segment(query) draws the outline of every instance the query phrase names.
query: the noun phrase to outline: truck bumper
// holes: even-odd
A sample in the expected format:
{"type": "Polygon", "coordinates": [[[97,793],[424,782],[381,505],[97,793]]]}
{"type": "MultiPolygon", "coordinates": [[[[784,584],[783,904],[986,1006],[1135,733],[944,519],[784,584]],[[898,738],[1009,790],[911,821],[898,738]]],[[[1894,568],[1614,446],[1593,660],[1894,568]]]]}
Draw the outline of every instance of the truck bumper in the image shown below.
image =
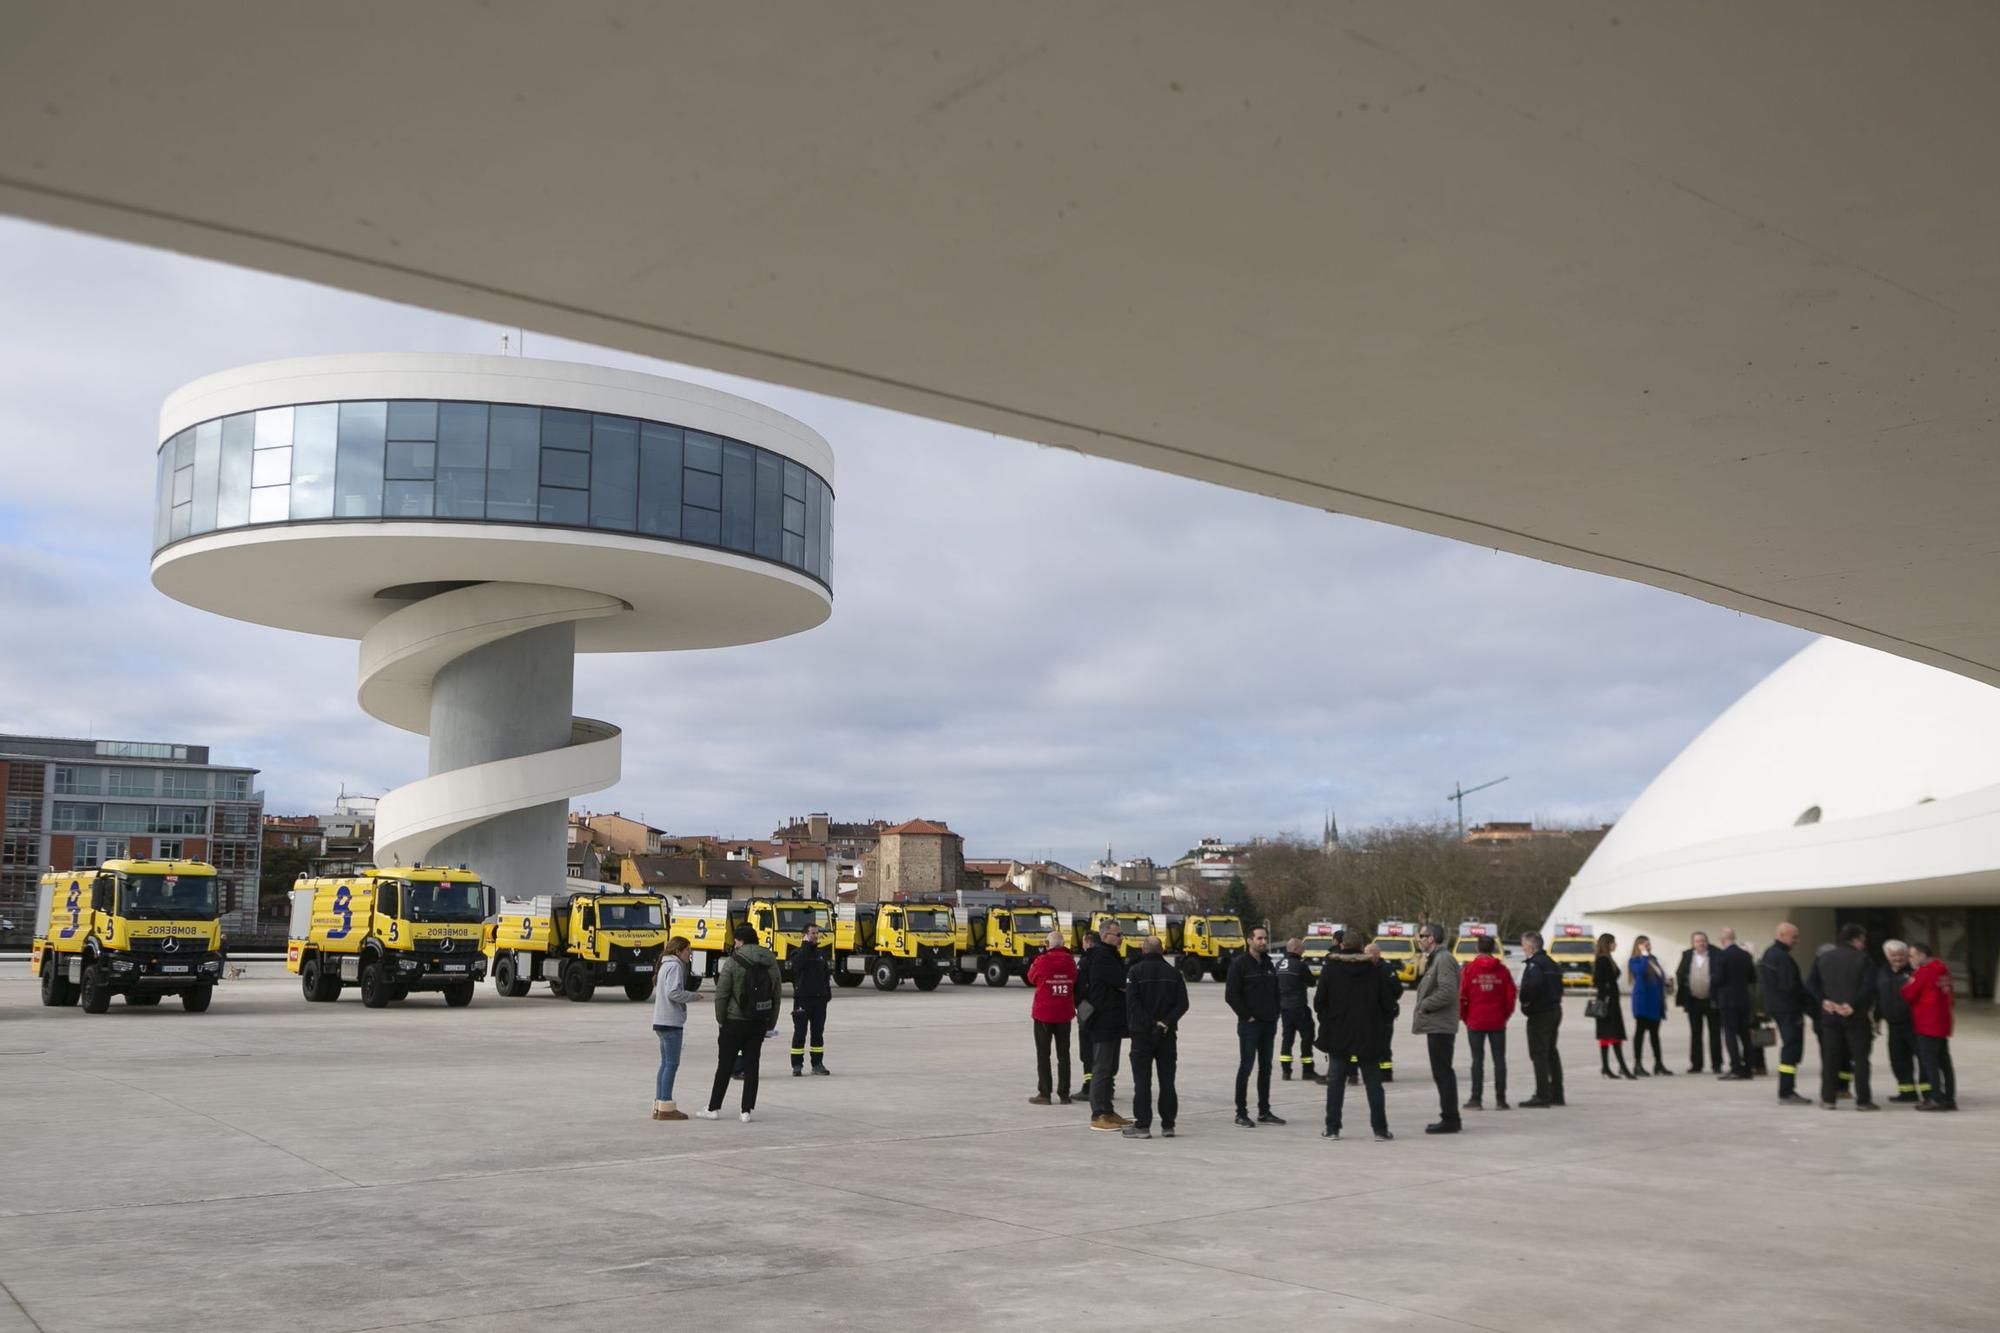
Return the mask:
{"type": "Polygon", "coordinates": [[[109,959],[110,988],[115,992],[156,990],[175,991],[194,984],[218,982],[222,977],[227,957],[218,951],[182,955],[118,955],[109,959]]]}

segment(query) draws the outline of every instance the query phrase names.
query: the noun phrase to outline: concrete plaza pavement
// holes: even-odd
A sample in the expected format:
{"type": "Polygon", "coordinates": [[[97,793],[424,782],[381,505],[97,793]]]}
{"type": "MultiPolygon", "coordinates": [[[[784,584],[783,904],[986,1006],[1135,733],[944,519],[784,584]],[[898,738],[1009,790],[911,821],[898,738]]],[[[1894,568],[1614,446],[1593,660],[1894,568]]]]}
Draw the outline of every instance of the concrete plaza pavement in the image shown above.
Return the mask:
{"type": "MultiPolygon", "coordinates": [[[[1231,1126],[1235,1037],[1217,984],[1197,984],[1182,1041],[1180,1138],[1136,1143],[1087,1129],[1085,1106],[1036,1108],[1025,989],[841,990],[832,1002],[826,1079],[788,1076],[788,1023],[767,1049],[758,1118],[687,1123],[648,1119],[656,1050],[645,1009],[611,993],[587,1005],[482,992],[467,1011],[428,995],[386,1011],[307,1004],[270,964],[224,986],[208,1015],[114,1005],[108,1015],[41,1009],[18,961],[0,972],[0,1333],[117,1330],[653,1330],[691,1320],[711,1329],[1196,1325],[1510,1330],[1595,1329],[1630,1317],[1662,1329],[1708,1326],[1718,1317],[1826,1327],[1991,1328],[2000,1283],[1989,1257],[2000,1178],[2000,1122],[1992,1112],[2000,1022],[1986,1005],[1964,1005],[1956,1053],[1966,1111],[1953,1116],[1779,1108],[1770,1080],[1726,1085],[1707,1076],[1604,1083],[1578,997],[1563,1024],[1570,1107],[1467,1114],[1462,1136],[1426,1138],[1437,1107],[1419,1039],[1400,1034],[1389,1111],[1395,1142],[1372,1142],[1356,1092],[1342,1142],[1320,1140],[1321,1089],[1279,1082],[1273,1098],[1286,1128],[1231,1126]]],[[[713,1021],[694,1010],[679,1100],[698,1106],[714,1070],[713,1021]]],[[[1510,1091],[1518,1101],[1533,1086],[1517,1028],[1510,1091]]],[[[1671,1067],[1686,1069],[1685,1027],[1669,1025],[1671,1067]]]]}

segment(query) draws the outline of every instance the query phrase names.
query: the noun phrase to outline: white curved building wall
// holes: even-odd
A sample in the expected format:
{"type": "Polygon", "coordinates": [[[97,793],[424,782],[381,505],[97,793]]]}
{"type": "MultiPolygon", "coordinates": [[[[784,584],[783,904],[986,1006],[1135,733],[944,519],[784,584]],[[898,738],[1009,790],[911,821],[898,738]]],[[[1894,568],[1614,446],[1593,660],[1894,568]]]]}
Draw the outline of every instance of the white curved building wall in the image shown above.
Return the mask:
{"type": "Polygon", "coordinates": [[[1734,927],[1747,942],[1766,942],[1779,919],[1799,923],[1809,946],[1832,936],[1836,908],[1957,905],[2000,902],[2000,691],[1953,674],[1836,640],[1819,640],[1779,668],[1712,723],[1651,783],[1576,875],[1548,923],[1583,921],[1621,936],[1621,951],[1636,932],[1676,946],[1693,930],[1734,927]]]}

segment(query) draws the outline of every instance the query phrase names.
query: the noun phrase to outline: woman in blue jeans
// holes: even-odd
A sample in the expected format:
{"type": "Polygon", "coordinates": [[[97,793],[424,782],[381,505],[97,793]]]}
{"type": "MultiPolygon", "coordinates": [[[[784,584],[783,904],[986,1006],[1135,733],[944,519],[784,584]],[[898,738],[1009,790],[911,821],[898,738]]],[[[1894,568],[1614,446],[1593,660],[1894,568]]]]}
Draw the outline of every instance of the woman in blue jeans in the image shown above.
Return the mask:
{"type": "Polygon", "coordinates": [[[700,995],[687,987],[691,941],[675,934],[667,943],[655,989],[652,1023],[659,1044],[660,1058],[653,1115],[654,1120],[686,1120],[689,1116],[677,1110],[674,1099],[674,1083],[681,1057],[688,1001],[701,999],[700,995]]]}

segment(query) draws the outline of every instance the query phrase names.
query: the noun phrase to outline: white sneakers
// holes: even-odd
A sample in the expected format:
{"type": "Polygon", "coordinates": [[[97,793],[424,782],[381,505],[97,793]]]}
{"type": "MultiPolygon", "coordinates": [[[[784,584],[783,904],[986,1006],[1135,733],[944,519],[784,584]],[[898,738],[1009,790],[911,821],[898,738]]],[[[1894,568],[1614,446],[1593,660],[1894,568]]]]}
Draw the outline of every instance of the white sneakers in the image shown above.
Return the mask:
{"type": "MultiPolygon", "coordinates": [[[[704,1108],[694,1112],[694,1119],[715,1120],[719,1118],[719,1111],[704,1108]]],[[[742,1111],[739,1117],[741,1122],[749,1124],[752,1120],[752,1113],[748,1111],[742,1111]]]]}

